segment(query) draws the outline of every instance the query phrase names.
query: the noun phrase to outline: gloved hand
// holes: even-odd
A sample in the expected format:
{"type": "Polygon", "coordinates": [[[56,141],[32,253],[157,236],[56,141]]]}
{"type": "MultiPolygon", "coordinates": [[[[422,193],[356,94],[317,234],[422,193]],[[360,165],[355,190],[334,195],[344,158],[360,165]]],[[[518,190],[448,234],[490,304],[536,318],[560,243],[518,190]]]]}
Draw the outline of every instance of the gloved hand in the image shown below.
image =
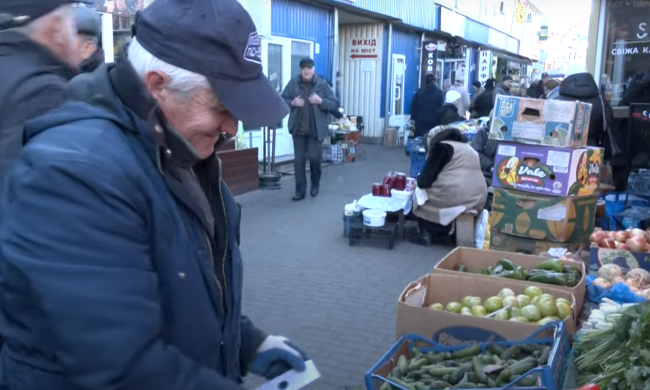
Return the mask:
{"type": "Polygon", "coordinates": [[[263,377],[270,380],[292,369],[299,371],[305,371],[305,366],[304,361],[309,359],[307,355],[283,336],[268,336],[258,349],[255,356],[250,369],[252,373],[263,377]]]}

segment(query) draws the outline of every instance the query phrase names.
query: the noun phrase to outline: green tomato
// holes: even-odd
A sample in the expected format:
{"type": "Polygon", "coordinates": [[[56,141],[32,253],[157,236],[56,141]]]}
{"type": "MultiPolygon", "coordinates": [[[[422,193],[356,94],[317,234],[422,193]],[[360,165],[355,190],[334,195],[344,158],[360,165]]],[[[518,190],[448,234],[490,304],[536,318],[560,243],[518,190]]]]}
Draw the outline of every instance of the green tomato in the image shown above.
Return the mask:
{"type": "Polygon", "coordinates": [[[516,296],[517,299],[519,304],[518,307],[523,307],[531,303],[531,299],[529,296],[522,294],[516,296]]]}
{"type": "Polygon", "coordinates": [[[462,304],[457,302],[451,302],[447,304],[445,310],[449,312],[458,313],[460,313],[462,306],[462,304]]]}
{"type": "Polygon", "coordinates": [[[555,300],[557,305],[557,303],[564,303],[570,307],[571,306],[571,302],[568,300],[564,298],[558,298],[555,300]]]}
{"type": "Polygon", "coordinates": [[[542,318],[552,316],[556,316],[558,311],[555,301],[551,301],[550,299],[540,299],[535,306],[539,309],[542,318]]]}
{"type": "Polygon", "coordinates": [[[461,310],[460,314],[463,315],[473,316],[472,310],[466,307],[462,307],[461,310]]]}
{"type": "Polygon", "coordinates": [[[551,322],[558,321],[559,321],[559,318],[554,316],[549,316],[537,321],[537,325],[542,326],[543,326],[551,322]]]}
{"type": "Polygon", "coordinates": [[[571,316],[572,312],[572,310],[570,306],[563,302],[558,302],[556,303],[557,309],[557,317],[562,320],[566,319],[567,317],[571,316]]]}
{"type": "Polygon", "coordinates": [[[508,288],[504,288],[496,295],[499,297],[503,299],[504,299],[507,297],[515,297],[516,293],[515,295],[514,291],[508,288]]]}
{"type": "Polygon", "coordinates": [[[531,298],[531,299],[535,297],[540,296],[544,293],[543,292],[539,287],[533,286],[529,286],[525,288],[524,293],[526,295],[531,298]]]}
{"type": "Polygon", "coordinates": [[[487,314],[487,312],[486,308],[481,305],[477,305],[477,306],[472,307],[472,314],[477,317],[485,317],[487,314]]]}
{"type": "Polygon", "coordinates": [[[553,301],[554,302],[556,301],[555,297],[554,297],[550,294],[546,293],[539,296],[540,300],[543,299],[548,299],[553,301]]]}
{"type": "Polygon", "coordinates": [[[528,305],[522,308],[521,307],[521,312],[522,316],[526,318],[530,321],[534,322],[538,321],[542,318],[541,314],[539,310],[536,306],[532,305],[528,305]]]}
{"type": "Polygon", "coordinates": [[[502,298],[494,296],[496,297],[491,297],[486,300],[483,305],[488,312],[491,313],[496,311],[502,308],[503,306],[502,298]]]}
{"type": "Polygon", "coordinates": [[[509,310],[509,314],[511,318],[516,317],[521,317],[521,309],[517,307],[511,307],[509,310]]]}
{"type": "Polygon", "coordinates": [[[434,303],[429,306],[429,309],[441,311],[444,311],[445,309],[444,305],[440,303],[434,303]]]}
{"type": "Polygon", "coordinates": [[[501,310],[495,314],[493,318],[501,320],[509,320],[509,315],[507,310],[501,310]]]}
{"type": "Polygon", "coordinates": [[[504,298],[503,299],[502,303],[504,308],[508,306],[513,307],[519,307],[519,302],[516,297],[512,296],[509,296],[504,298]]]}

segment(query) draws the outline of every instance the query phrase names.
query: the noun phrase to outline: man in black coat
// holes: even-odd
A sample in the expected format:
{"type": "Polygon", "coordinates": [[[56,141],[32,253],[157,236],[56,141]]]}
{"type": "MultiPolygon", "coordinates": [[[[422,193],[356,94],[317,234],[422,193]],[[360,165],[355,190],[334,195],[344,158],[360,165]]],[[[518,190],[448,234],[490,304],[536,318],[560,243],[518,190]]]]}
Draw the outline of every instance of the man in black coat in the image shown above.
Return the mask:
{"type": "Polygon", "coordinates": [[[82,62],[79,66],[79,73],[88,73],[92,72],[97,68],[104,63],[104,52],[99,48],[98,43],[101,36],[101,19],[98,13],[92,9],[84,7],[77,7],[77,28],[79,44],[79,55],[82,62]]]}
{"type": "Polygon", "coordinates": [[[296,193],[292,199],[296,202],[305,198],[307,186],[306,169],[306,161],[310,161],[311,185],[310,194],[313,198],[318,195],[321,172],[322,142],[328,133],[330,113],[340,110],[340,104],[328,82],[314,72],[314,60],[307,58],[300,61],[300,74],[293,77],[282,92],[282,96],[287,104],[291,109],[288,124],[289,131],[292,135],[294,148],[294,166],[296,186],[296,193]]]}
{"type": "Polygon", "coordinates": [[[75,74],[79,61],[77,49],[77,37],[75,11],[71,0],[1,0],[0,5],[0,91],[0,184],[4,178],[22,147],[24,123],[62,105],[65,97],[66,84],[75,74]]]}
{"type": "Polygon", "coordinates": [[[479,95],[476,100],[474,105],[475,117],[477,118],[490,116],[489,115],[494,106],[494,98],[493,98],[495,90],[495,79],[489,79],[485,81],[484,92],[479,95]]]}
{"type": "Polygon", "coordinates": [[[438,112],[444,103],[445,99],[445,94],[436,84],[434,75],[428,74],[425,79],[425,85],[414,95],[411,106],[410,116],[415,124],[415,130],[414,135],[417,137],[422,137],[431,129],[439,124],[438,112]]]}

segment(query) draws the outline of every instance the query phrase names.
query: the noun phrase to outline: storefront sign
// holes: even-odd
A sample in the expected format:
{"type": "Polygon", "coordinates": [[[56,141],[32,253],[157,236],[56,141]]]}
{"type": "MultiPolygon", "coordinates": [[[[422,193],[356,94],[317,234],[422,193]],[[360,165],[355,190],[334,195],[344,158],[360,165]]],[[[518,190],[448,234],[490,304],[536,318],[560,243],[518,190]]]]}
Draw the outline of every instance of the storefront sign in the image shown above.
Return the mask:
{"type": "Polygon", "coordinates": [[[437,52],[439,48],[437,42],[428,41],[424,41],[422,45],[423,45],[423,51],[421,69],[421,85],[425,84],[426,75],[431,74],[435,74],[436,68],[437,52]]]}
{"type": "Polygon", "coordinates": [[[376,38],[350,38],[347,42],[347,58],[352,60],[373,59],[378,59],[379,54],[379,50],[378,43],[376,38]]]}
{"type": "Polygon", "coordinates": [[[650,54],[650,44],[636,43],[630,43],[627,45],[622,44],[620,45],[617,44],[611,51],[611,54],[614,56],[626,55],[624,56],[633,55],[646,55],[650,54]]]}
{"type": "Polygon", "coordinates": [[[440,24],[440,30],[441,30],[455,36],[464,36],[466,23],[466,17],[446,8],[441,7],[440,24]]]}
{"type": "Polygon", "coordinates": [[[541,26],[539,30],[538,35],[540,41],[544,41],[548,40],[548,26],[541,26]]]}
{"type": "Polygon", "coordinates": [[[482,50],[479,52],[478,71],[478,82],[484,83],[487,79],[491,78],[492,70],[491,72],[492,64],[492,52],[488,50],[482,50]]]}
{"type": "Polygon", "coordinates": [[[526,10],[526,6],[525,2],[521,0],[517,0],[517,2],[515,8],[515,22],[519,24],[523,24],[524,22],[526,10]]]}

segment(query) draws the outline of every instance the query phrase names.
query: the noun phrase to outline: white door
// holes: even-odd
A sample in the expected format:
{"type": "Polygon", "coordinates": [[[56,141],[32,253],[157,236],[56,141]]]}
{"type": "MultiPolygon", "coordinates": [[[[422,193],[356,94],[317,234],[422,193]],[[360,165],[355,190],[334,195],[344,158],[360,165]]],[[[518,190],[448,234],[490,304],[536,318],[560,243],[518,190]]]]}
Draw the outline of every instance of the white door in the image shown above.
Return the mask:
{"type": "MultiPolygon", "coordinates": [[[[277,92],[281,94],[287,84],[293,76],[298,74],[300,69],[299,64],[300,60],[307,57],[313,58],[313,43],[283,38],[270,37],[272,38],[264,38],[262,44],[262,54],[263,70],[270,82],[277,92]]],[[[288,115],[277,125],[276,132],[276,139],[275,148],[276,158],[293,155],[293,145],[292,138],[288,130],[288,115]]],[[[261,130],[252,130],[247,136],[247,141],[252,140],[252,147],[258,147],[258,155],[260,162],[263,158],[263,135],[261,130]]]]}
{"type": "Polygon", "coordinates": [[[390,97],[391,101],[389,114],[389,126],[401,127],[405,123],[404,100],[405,100],[404,93],[406,78],[406,59],[405,55],[399,54],[392,54],[392,67],[391,88],[392,92],[390,97]]]}

